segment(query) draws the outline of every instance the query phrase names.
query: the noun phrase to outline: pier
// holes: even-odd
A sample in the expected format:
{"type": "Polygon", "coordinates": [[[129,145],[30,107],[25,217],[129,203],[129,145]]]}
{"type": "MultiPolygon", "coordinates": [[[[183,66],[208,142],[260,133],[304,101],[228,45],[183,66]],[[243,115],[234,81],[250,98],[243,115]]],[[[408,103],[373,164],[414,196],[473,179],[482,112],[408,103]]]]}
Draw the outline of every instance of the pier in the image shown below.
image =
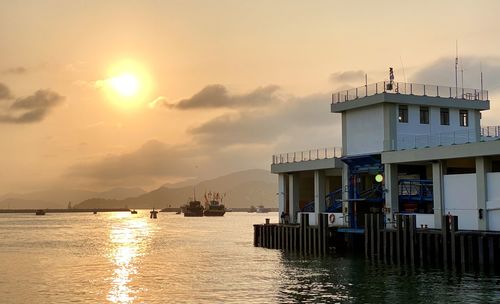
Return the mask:
{"type": "Polygon", "coordinates": [[[346,229],[328,226],[328,214],[322,214],[318,225],[309,225],[308,216],[302,214],[301,224],[254,224],[254,246],[313,256],[322,256],[332,254],[338,254],[346,256],[361,255],[372,261],[395,265],[426,266],[465,271],[486,271],[500,273],[500,232],[490,231],[478,231],[458,230],[458,216],[442,216],[442,229],[432,229],[416,226],[416,215],[396,215],[395,228],[384,228],[384,216],[379,214],[365,214],[366,227],[362,229],[346,229]]]}

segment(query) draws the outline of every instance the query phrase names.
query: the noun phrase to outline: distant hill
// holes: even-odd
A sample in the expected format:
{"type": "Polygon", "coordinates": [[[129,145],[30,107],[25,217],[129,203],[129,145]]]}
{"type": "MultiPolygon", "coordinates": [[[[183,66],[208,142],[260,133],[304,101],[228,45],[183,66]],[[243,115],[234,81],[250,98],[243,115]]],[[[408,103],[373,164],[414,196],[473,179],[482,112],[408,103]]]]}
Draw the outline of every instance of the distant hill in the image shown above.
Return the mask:
{"type": "Polygon", "coordinates": [[[13,209],[38,208],[66,208],[69,202],[71,201],[73,205],[84,200],[92,198],[113,199],[123,199],[128,197],[137,196],[146,192],[140,188],[114,188],[109,190],[101,192],[71,189],[53,189],[31,192],[22,194],[18,193],[10,193],[0,197],[0,208],[3,209],[9,208],[13,209]]]}
{"type": "Polygon", "coordinates": [[[194,189],[198,200],[203,200],[204,193],[209,191],[222,193],[226,194],[224,202],[228,208],[247,208],[252,205],[263,205],[267,207],[275,207],[277,203],[276,190],[277,192],[277,180],[276,176],[265,170],[255,169],[237,172],[209,180],[200,182],[193,186],[184,186],[176,188],[161,187],[141,195],[124,199],[88,199],[83,201],[75,206],[77,208],[120,208],[124,207],[133,208],[153,208],[178,207],[186,203],[193,196],[194,189]]]}

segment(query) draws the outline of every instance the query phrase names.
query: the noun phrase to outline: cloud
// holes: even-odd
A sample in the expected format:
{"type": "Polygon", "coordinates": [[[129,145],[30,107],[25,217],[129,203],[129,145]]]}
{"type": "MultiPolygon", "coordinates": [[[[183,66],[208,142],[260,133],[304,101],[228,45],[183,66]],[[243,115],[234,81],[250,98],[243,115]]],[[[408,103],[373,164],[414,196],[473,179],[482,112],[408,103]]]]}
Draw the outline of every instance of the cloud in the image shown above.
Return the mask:
{"type": "MultiPolygon", "coordinates": [[[[464,72],[463,82],[465,88],[480,88],[480,72],[482,67],[484,81],[483,85],[485,90],[496,91],[500,90],[500,84],[498,80],[500,77],[500,57],[484,57],[480,58],[476,57],[464,56],[459,59],[458,83],[460,88],[462,83],[461,68],[464,72]]],[[[448,57],[444,57],[435,61],[419,70],[411,76],[411,82],[427,84],[432,84],[455,87],[455,58],[448,57]]]]}
{"type": "Polygon", "coordinates": [[[279,87],[274,85],[260,87],[248,93],[239,95],[235,94],[229,94],[225,86],[217,84],[213,85],[208,85],[190,98],[182,100],[175,104],[166,105],[169,107],[183,110],[194,109],[221,108],[247,108],[260,107],[274,103],[280,100],[279,96],[277,94],[279,87]]]}
{"type": "MultiPolygon", "coordinates": [[[[285,136],[299,136],[308,130],[313,130],[324,127],[330,128],[334,128],[340,124],[339,118],[330,112],[329,94],[317,94],[298,98],[292,98],[284,102],[265,109],[253,110],[247,110],[236,113],[224,114],[188,130],[201,143],[207,145],[230,145],[253,144],[267,144],[276,142],[278,138],[285,136]]],[[[303,142],[306,144],[312,140],[304,137],[303,142]]]]}
{"type": "Polygon", "coordinates": [[[360,82],[364,82],[365,72],[361,70],[350,70],[352,71],[348,71],[332,73],[329,78],[331,82],[336,83],[360,82]]]}
{"type": "Polygon", "coordinates": [[[10,90],[5,84],[1,83],[0,84],[0,100],[5,99],[11,99],[13,97],[10,91],[10,90]]]}
{"type": "Polygon", "coordinates": [[[75,165],[68,170],[66,174],[69,177],[82,179],[85,183],[98,185],[104,183],[111,185],[150,185],[159,179],[175,176],[189,176],[193,169],[196,158],[192,152],[185,148],[170,146],[162,142],[155,140],[149,140],[137,150],[130,152],[121,154],[109,155],[100,159],[86,162],[75,165]]]}
{"type": "Polygon", "coordinates": [[[26,74],[28,71],[28,69],[24,67],[20,66],[16,67],[13,67],[6,69],[1,72],[4,74],[12,74],[19,75],[26,74]]]}
{"type": "Polygon", "coordinates": [[[32,95],[25,97],[18,98],[2,113],[0,113],[0,123],[32,123],[42,121],[52,109],[63,101],[64,97],[50,90],[38,90],[32,95]]]}

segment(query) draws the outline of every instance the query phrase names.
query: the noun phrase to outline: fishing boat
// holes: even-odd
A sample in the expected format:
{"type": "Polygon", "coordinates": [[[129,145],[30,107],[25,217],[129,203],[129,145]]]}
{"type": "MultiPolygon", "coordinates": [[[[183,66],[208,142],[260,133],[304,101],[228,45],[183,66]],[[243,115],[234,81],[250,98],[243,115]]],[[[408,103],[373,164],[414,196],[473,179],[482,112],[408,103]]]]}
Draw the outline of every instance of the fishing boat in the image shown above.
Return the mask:
{"type": "Polygon", "coordinates": [[[132,215],[133,214],[137,214],[137,211],[134,209],[130,211],[132,215]]]}
{"type": "Polygon", "coordinates": [[[35,212],[36,215],[44,215],[46,214],[45,210],[41,209],[37,209],[35,212]]]}
{"type": "Polygon", "coordinates": [[[225,196],[225,194],[221,194],[217,192],[208,192],[210,193],[205,193],[204,197],[205,199],[205,205],[204,216],[224,216],[226,210],[225,206],[222,202],[225,196]]]}
{"type": "Polygon", "coordinates": [[[186,205],[185,205],[183,209],[184,211],[184,217],[202,217],[203,215],[204,209],[200,201],[194,200],[192,201],[191,201],[186,205]]]}

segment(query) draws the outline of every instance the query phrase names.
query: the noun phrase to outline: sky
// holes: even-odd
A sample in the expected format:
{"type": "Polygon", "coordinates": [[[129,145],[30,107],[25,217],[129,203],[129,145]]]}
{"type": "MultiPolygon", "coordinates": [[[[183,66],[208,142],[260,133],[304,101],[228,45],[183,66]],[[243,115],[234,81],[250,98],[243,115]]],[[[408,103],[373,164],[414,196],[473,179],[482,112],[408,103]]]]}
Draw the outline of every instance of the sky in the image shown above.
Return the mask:
{"type": "Polygon", "coordinates": [[[394,67],[397,81],[449,85],[454,85],[454,62],[457,43],[465,87],[480,88],[480,68],[483,72],[485,88],[490,90],[491,110],[483,114],[483,125],[498,125],[500,109],[494,102],[500,95],[500,25],[497,20],[500,1],[236,1],[146,1],[61,1],[0,1],[0,193],[26,192],[51,188],[67,188],[95,190],[136,186],[151,189],[167,183],[214,177],[240,170],[257,168],[268,169],[274,153],[340,146],[340,116],[329,112],[330,96],[334,91],[363,85],[366,73],[369,83],[388,79],[388,67],[394,67]]]}

